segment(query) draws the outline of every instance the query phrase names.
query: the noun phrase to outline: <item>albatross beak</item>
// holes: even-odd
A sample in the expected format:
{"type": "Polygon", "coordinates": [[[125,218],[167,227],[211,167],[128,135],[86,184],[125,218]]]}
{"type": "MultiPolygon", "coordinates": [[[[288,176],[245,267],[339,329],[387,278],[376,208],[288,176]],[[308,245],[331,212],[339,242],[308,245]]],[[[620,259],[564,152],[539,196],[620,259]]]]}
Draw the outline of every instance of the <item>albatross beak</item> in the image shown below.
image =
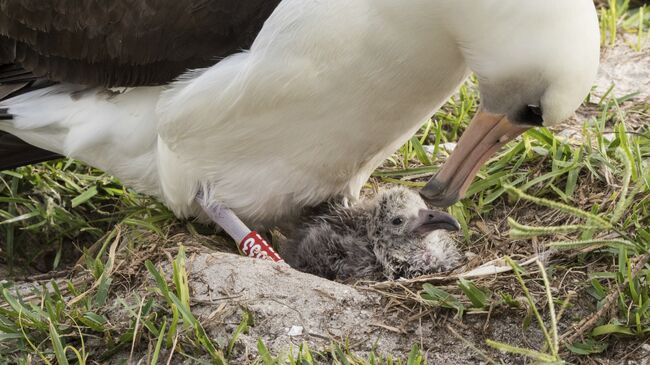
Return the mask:
{"type": "Polygon", "coordinates": [[[412,229],[412,232],[423,235],[427,234],[436,230],[443,229],[449,231],[457,231],[460,229],[460,225],[454,217],[446,213],[438,211],[425,209],[421,209],[419,212],[418,217],[412,229]]]}
{"type": "Polygon", "coordinates": [[[483,164],[504,145],[530,128],[530,127],[513,123],[505,115],[497,115],[484,112],[479,112],[474,118],[467,129],[461,137],[454,151],[438,173],[434,176],[420,192],[421,196],[434,206],[445,207],[452,205],[464,196],[473,179],[483,164]]]}

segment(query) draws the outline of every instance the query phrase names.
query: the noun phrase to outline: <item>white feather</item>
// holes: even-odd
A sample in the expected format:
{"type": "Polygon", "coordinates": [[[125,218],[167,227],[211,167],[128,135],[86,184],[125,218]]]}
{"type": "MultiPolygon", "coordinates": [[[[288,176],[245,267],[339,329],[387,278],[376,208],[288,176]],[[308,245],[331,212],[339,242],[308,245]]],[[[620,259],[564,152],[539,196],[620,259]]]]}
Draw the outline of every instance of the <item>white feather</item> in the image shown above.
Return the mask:
{"type": "MultiPolygon", "coordinates": [[[[299,208],[339,195],[354,201],[373,170],[415,132],[420,125],[456,90],[469,73],[465,58],[475,50],[483,50],[491,44],[480,43],[473,47],[461,42],[473,30],[485,32],[483,24],[468,24],[462,32],[454,30],[465,8],[474,8],[474,1],[426,0],[397,1],[393,0],[284,0],[268,20],[250,50],[229,57],[211,68],[190,74],[167,88],[134,88],[113,97],[98,91],[85,91],[72,98],[70,86],[58,86],[1,102],[15,117],[14,121],[0,123],[0,128],[38,146],[82,160],[110,172],[135,189],[161,198],[180,217],[200,214],[194,198],[199,188],[204,187],[211,198],[228,206],[250,224],[275,223],[297,212],[299,208]]],[[[552,12],[566,11],[565,0],[522,4],[518,1],[503,0],[514,18],[520,6],[549,7],[552,12]]],[[[512,32],[535,32],[510,26],[512,32]]],[[[509,24],[500,24],[499,32],[508,31],[509,24]]],[[[478,41],[491,38],[474,35],[478,41]]],[[[590,0],[571,0],[583,4],[590,0]]]]}

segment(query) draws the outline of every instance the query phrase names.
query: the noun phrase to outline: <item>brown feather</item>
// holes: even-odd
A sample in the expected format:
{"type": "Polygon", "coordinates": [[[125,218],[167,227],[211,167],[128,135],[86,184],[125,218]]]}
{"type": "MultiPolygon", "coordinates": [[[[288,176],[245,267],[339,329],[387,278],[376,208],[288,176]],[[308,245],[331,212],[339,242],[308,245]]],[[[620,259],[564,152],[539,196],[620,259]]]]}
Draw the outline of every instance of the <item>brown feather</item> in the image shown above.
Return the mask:
{"type": "Polygon", "coordinates": [[[170,81],[188,69],[206,67],[227,56],[249,47],[265,21],[281,0],[76,0],[54,1],[30,0],[0,0],[0,36],[0,63],[16,62],[34,74],[46,77],[55,81],[108,86],[129,86],[162,84],[170,81]],[[14,59],[7,58],[13,51],[14,59]]]}

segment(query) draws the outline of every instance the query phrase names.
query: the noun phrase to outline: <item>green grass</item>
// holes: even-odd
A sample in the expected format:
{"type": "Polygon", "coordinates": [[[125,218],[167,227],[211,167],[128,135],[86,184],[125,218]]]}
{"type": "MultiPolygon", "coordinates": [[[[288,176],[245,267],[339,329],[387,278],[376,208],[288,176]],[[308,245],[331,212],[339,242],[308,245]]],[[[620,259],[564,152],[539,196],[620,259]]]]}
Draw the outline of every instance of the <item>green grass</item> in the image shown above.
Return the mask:
{"type": "MultiPolygon", "coordinates": [[[[590,97],[583,108],[592,116],[576,128],[580,143],[567,142],[546,129],[533,130],[508,145],[479,174],[466,199],[449,209],[462,223],[466,249],[490,257],[507,257],[512,271],[494,278],[454,279],[444,287],[428,283],[402,284],[417,296],[411,299],[416,306],[442,308],[460,320],[469,314],[500,310],[527,325],[537,326],[545,341],[539,348],[527,348],[491,340],[467,345],[488,361],[498,363],[499,350],[519,354],[539,363],[562,363],[605,351],[622,340],[646,341],[650,332],[650,267],[647,263],[650,247],[650,107],[606,95],[601,99],[590,97]],[[577,322],[565,314],[585,300],[594,306],[593,316],[577,322]],[[553,258],[531,266],[521,267],[518,260],[536,255],[541,250],[553,258]],[[580,338],[560,330],[560,323],[570,323],[580,328],[580,338]],[[640,119],[645,127],[633,129],[640,119]],[[584,275],[571,276],[576,270],[584,275]]],[[[68,268],[78,263],[74,279],[52,278],[44,287],[26,293],[13,286],[11,275],[0,281],[0,363],[95,363],[126,353],[137,363],[166,363],[171,353],[175,362],[182,359],[203,363],[226,363],[235,357],[237,340],[254,324],[254,314],[246,312],[226,342],[213,339],[192,311],[184,247],[157,245],[179,231],[202,232],[202,227],[179,221],[161,204],[126,188],[113,178],[74,161],[64,160],[0,172],[0,266],[11,269],[16,278],[36,272],[68,268]],[[115,310],[125,315],[121,321],[110,319],[115,310]],[[131,285],[142,285],[139,291],[120,291],[131,285]],[[170,273],[161,270],[164,262],[170,263],[170,273]],[[118,246],[129,258],[117,255],[118,246]]],[[[409,141],[373,175],[370,185],[399,184],[420,188],[447,156],[442,144],[456,141],[478,106],[477,86],[471,81],[409,141]]],[[[424,364],[426,355],[416,346],[410,353],[390,355],[375,353],[360,357],[346,343],[333,343],[326,349],[311,349],[306,343],[290,354],[274,354],[260,340],[257,364],[424,364]]],[[[649,36],[650,8],[629,9],[629,1],[612,0],[600,12],[603,43],[613,45],[622,34],[635,34],[634,49],[642,49],[649,36]]]]}
{"type": "MultiPolygon", "coordinates": [[[[109,304],[107,295],[111,280],[101,280],[111,275],[116,246],[120,240],[118,231],[107,239],[107,261],[103,262],[102,268],[94,273],[98,276],[77,285],[69,281],[66,288],[61,288],[53,280],[50,288],[37,289],[28,299],[8,288],[2,288],[0,306],[0,363],[28,364],[37,358],[44,364],[95,363],[112,359],[115,354],[123,354],[118,363],[133,363],[152,364],[183,361],[211,364],[226,364],[240,335],[246,332],[253,322],[252,313],[245,312],[240,324],[232,334],[223,350],[219,349],[218,343],[208,336],[203,326],[191,312],[185,249],[181,245],[172,263],[171,281],[165,280],[165,273],[148,260],[145,265],[152,281],[148,289],[149,293],[141,297],[134,293],[128,300],[118,299],[121,311],[128,315],[128,322],[118,325],[108,318],[115,315],[115,308],[109,304]],[[136,346],[145,349],[145,353],[134,351],[136,343],[146,342],[150,346],[136,346]],[[87,344],[90,339],[101,339],[101,346],[87,344]],[[162,349],[174,349],[171,353],[162,349]]],[[[336,364],[401,364],[418,365],[426,363],[420,350],[416,347],[403,359],[372,353],[366,357],[357,356],[342,344],[332,343],[331,347],[317,352],[310,350],[307,344],[301,345],[297,354],[293,352],[285,358],[273,357],[262,341],[257,344],[260,355],[257,364],[318,364],[326,360],[336,364]]]]}
{"type": "Polygon", "coordinates": [[[15,259],[20,258],[20,266],[37,266],[41,269],[58,269],[62,258],[72,259],[75,255],[70,250],[75,242],[95,242],[116,225],[122,223],[129,226],[141,227],[158,232],[173,223],[173,215],[163,206],[152,199],[135,193],[125,188],[115,179],[97,170],[89,168],[76,161],[61,161],[24,167],[13,171],[0,172],[0,230],[5,231],[4,249],[7,254],[1,256],[8,261],[9,267],[13,268],[15,259]]]}
{"type": "Polygon", "coordinates": [[[624,34],[629,34],[635,36],[633,41],[626,40],[624,41],[637,51],[641,50],[649,39],[648,32],[650,28],[650,13],[647,5],[634,8],[630,8],[631,0],[606,0],[606,6],[600,7],[600,18],[601,40],[603,45],[610,46],[614,46],[619,39],[619,35],[624,34]]]}
{"type": "MultiPolygon", "coordinates": [[[[510,144],[488,166],[470,188],[469,198],[450,209],[461,220],[467,243],[481,241],[483,237],[469,227],[468,221],[508,221],[511,240],[540,240],[549,249],[587,252],[576,258],[584,260],[588,255],[609,258],[617,264],[608,266],[605,271],[590,274],[582,287],[597,299],[597,308],[607,305],[611,314],[602,313],[582,329],[585,341],[565,333],[562,344],[558,341],[557,323],[552,306],[545,312],[552,317],[543,322],[535,304],[543,299],[541,294],[537,300],[531,297],[518,268],[514,271],[546,339],[546,352],[490,341],[489,345],[504,351],[523,355],[543,363],[562,363],[561,348],[579,356],[605,351],[608,341],[615,341],[616,337],[646,338],[650,331],[650,268],[647,264],[650,254],[650,135],[648,129],[648,105],[642,105],[623,109],[620,105],[625,101],[606,97],[594,104],[598,113],[582,126],[581,143],[573,144],[564,142],[545,129],[534,130],[526,133],[521,140],[510,144]],[[633,114],[646,120],[645,127],[639,131],[627,131],[626,122],[633,114]],[[553,217],[557,224],[550,224],[526,213],[531,211],[553,217]],[[513,207],[505,217],[494,208],[503,201],[513,207]],[[523,220],[535,220],[537,224],[518,223],[518,213],[523,220]],[[553,331],[545,328],[548,321],[553,331]],[[584,199],[597,195],[599,199],[584,199]]],[[[431,305],[452,309],[461,317],[466,312],[502,306],[518,306],[510,294],[498,293],[461,279],[454,294],[425,283],[422,298],[431,305]]],[[[425,174],[436,171],[436,167],[416,167],[394,164],[377,172],[375,176],[383,181],[421,187],[426,182],[410,179],[412,175],[425,174]]],[[[452,131],[463,127],[447,126],[449,122],[464,125],[468,118],[450,119],[445,110],[433,120],[452,131]]],[[[542,287],[548,303],[564,300],[552,296],[544,267],[539,267],[543,282],[542,287]]],[[[459,104],[474,105],[474,99],[461,99],[452,104],[450,110],[462,109],[459,104]]],[[[528,281],[540,281],[539,275],[529,274],[528,281]]],[[[446,139],[435,136],[436,143],[446,139]]],[[[560,265],[570,265],[579,263],[565,262],[560,265]]]]}

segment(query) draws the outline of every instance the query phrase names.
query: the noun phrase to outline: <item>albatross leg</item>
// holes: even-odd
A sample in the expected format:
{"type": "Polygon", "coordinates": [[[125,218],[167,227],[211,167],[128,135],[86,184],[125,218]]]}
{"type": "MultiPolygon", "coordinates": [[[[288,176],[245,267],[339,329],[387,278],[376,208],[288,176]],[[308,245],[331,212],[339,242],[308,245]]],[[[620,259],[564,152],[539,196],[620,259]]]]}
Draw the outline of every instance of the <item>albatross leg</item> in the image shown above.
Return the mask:
{"type": "Polygon", "coordinates": [[[268,259],[277,262],[282,262],[283,260],[263,238],[260,234],[248,228],[236,215],[232,210],[221,204],[209,201],[201,196],[197,196],[196,200],[208,216],[238,243],[240,250],[247,256],[257,258],[268,259]]]}

